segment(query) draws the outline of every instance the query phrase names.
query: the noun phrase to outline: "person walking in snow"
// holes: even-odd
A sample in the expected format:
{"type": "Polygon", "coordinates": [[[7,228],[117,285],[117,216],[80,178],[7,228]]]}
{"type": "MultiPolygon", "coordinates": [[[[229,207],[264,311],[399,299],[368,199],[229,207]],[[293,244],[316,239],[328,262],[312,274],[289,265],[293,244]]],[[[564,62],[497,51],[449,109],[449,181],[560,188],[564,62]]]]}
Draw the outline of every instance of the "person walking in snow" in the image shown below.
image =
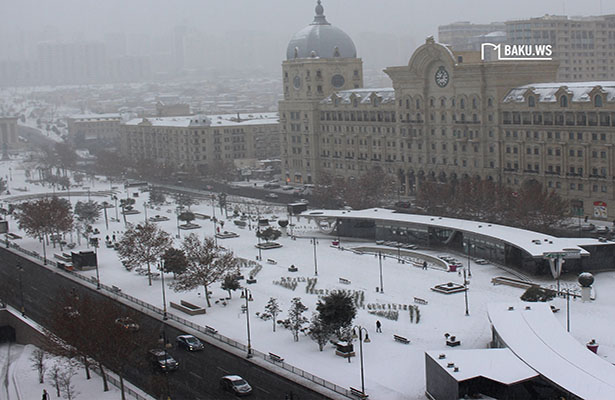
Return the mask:
{"type": "Polygon", "coordinates": [[[42,400],[49,400],[50,398],[48,392],[44,389],[43,388],[42,400]]]}
{"type": "Polygon", "coordinates": [[[381,323],[378,319],[376,322],[376,332],[378,333],[382,333],[381,327],[381,323]]]}

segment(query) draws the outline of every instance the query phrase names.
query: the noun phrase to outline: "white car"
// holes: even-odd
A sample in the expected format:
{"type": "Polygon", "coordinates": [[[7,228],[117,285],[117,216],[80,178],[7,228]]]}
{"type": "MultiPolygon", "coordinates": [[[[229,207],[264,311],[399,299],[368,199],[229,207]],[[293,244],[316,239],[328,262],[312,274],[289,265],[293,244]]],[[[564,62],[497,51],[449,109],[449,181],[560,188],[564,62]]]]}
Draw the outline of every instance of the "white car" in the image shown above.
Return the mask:
{"type": "Polygon", "coordinates": [[[252,391],[251,385],[241,377],[237,375],[229,375],[223,376],[220,380],[220,388],[226,391],[228,391],[238,396],[249,395],[252,391]]]}
{"type": "Polygon", "coordinates": [[[266,195],[267,198],[276,199],[280,198],[279,197],[277,194],[273,193],[270,193],[266,195]]]}

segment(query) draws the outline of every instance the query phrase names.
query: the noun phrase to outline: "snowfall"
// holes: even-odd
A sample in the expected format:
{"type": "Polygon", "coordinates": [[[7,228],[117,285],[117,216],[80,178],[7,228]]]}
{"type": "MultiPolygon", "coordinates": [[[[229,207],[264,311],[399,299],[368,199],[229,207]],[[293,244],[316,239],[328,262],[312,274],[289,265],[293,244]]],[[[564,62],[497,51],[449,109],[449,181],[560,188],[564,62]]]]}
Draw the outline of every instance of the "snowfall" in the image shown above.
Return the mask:
{"type": "MultiPolygon", "coordinates": [[[[487,348],[492,337],[486,308],[489,302],[518,302],[523,289],[491,284],[492,278],[499,276],[515,277],[508,270],[492,264],[480,265],[472,260],[468,294],[469,316],[465,315],[464,293],[444,295],[431,290],[435,285],[451,282],[463,284],[463,276],[454,272],[447,272],[431,264],[427,270],[414,266],[411,262],[400,263],[395,257],[387,257],[382,261],[383,293],[375,291],[380,285],[379,259],[372,254],[357,254],[348,250],[360,247],[381,248],[397,253],[397,249],[379,246],[372,242],[341,240],[340,249],[332,245],[333,236],[323,233],[318,226],[304,218],[293,218],[295,241],[285,232],[277,241],[283,247],[262,251],[262,270],[255,276],[257,283],[248,285],[254,300],[249,304],[252,347],[264,353],[272,352],[284,358],[286,362],[345,388],[361,388],[359,345],[355,342],[356,355],[350,362],[335,354],[335,348],[329,344],[320,352],[316,343],[302,333],[295,343],[292,333],[280,326],[273,333],[272,322],[257,317],[271,297],[277,298],[284,312],[277,319],[284,319],[293,298],[298,296],[309,309],[305,314],[309,319],[319,298],[317,294],[307,294],[304,278],[315,278],[314,247],[309,238],[318,237],[316,251],[318,274],[317,291],[347,290],[365,292],[364,308],[359,309],[354,324],[366,328],[371,342],[363,344],[365,392],[375,399],[425,399],[425,351],[447,350],[444,333],[449,333],[461,340],[460,349],[487,348]],[[417,305],[420,309],[420,323],[411,322],[409,312],[401,310],[397,321],[370,314],[369,309],[378,304],[387,309],[400,309],[400,305],[417,305]],[[295,290],[276,284],[286,277],[297,278],[298,284],[295,290]],[[409,338],[410,345],[393,341],[393,334],[409,338]],[[382,323],[382,333],[374,332],[377,319],[382,323]],[[415,304],[415,297],[427,301],[425,305],[415,304]],[[287,271],[292,264],[298,268],[297,272],[287,271]]],[[[595,300],[590,302],[570,301],[570,334],[582,344],[594,339],[600,344],[598,356],[615,363],[615,341],[610,318],[615,300],[615,272],[595,273],[595,300]]],[[[123,268],[114,249],[105,247],[105,236],[120,238],[125,228],[122,216],[114,207],[107,209],[110,228],[106,229],[103,213],[94,226],[100,231],[101,246],[98,250],[100,279],[102,283],[119,287],[124,292],[162,309],[161,280],[156,278],[149,287],[147,277],[123,268]]],[[[70,202],[87,201],[88,190],[93,201],[114,203],[108,193],[112,189],[119,198],[131,197],[136,200],[135,208],[139,214],[125,216],[129,223],[142,223],[146,217],[165,216],[170,220],[156,223],[174,238],[176,247],[180,247],[173,197],[167,196],[168,205],[153,208],[148,205],[148,193],[131,188],[126,192],[122,183],[108,181],[102,176],[71,188],[70,202]]],[[[169,311],[200,325],[214,327],[219,333],[242,343],[247,342],[246,317],[240,310],[245,303],[237,290],[229,301],[221,301],[229,294],[216,283],[210,287],[213,302],[205,315],[189,316],[173,309],[169,311]]],[[[254,228],[239,228],[208,200],[203,198],[190,210],[210,216],[214,214],[225,222],[222,230],[236,232],[239,238],[218,239],[218,243],[239,257],[255,261],[258,253],[254,228]]],[[[25,167],[33,168],[20,160],[0,161],[0,176],[7,176],[11,194],[0,196],[4,208],[10,202],[17,203],[27,196],[54,192],[51,187],[25,181],[25,167]]],[[[284,206],[229,196],[229,218],[234,208],[270,219],[275,227],[274,215],[281,219],[288,219],[284,206]]],[[[173,282],[173,274],[165,274],[167,303],[185,301],[206,306],[202,288],[187,292],[174,292],[168,285],[173,282]]],[[[42,245],[19,230],[15,221],[9,216],[10,231],[24,237],[13,241],[22,247],[42,253],[42,245]]],[[[190,233],[212,236],[216,229],[211,220],[195,219],[202,228],[180,231],[181,239],[190,233]]],[[[554,315],[566,329],[566,300],[557,297],[551,303],[562,310],[554,315]]],[[[563,276],[562,285],[577,288],[576,276],[563,276]]],[[[418,248],[411,257],[420,258],[421,254],[440,255],[444,253],[418,248]]],[[[532,277],[535,282],[548,286],[554,283],[548,276],[532,277]]],[[[96,390],[83,389],[90,398],[106,398],[96,390]]],[[[72,251],[91,250],[83,239],[72,251]]],[[[449,254],[467,266],[469,260],[462,254],[449,254]]],[[[61,250],[49,246],[47,252],[50,259],[61,250]]],[[[76,236],[67,234],[66,241],[78,243],[76,236]]],[[[30,379],[29,375],[14,374],[15,379],[30,379]]],[[[94,277],[94,270],[80,273],[94,277]]],[[[247,278],[251,267],[241,271],[247,278]]]]}

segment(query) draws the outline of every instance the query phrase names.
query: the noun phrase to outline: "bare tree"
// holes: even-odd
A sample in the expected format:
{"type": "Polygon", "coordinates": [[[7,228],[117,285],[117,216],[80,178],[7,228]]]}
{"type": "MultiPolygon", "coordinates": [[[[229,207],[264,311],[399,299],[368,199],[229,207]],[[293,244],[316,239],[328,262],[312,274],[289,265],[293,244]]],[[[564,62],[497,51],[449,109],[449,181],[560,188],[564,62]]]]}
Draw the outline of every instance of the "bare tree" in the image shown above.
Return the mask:
{"type": "Polygon", "coordinates": [[[42,349],[36,348],[32,353],[29,359],[32,363],[32,368],[38,372],[39,379],[39,383],[43,384],[44,382],[45,371],[46,371],[45,361],[47,357],[47,353],[42,349]]]}
{"type": "Polygon", "coordinates": [[[277,331],[276,330],[276,322],[277,316],[281,311],[281,309],[276,298],[271,297],[265,307],[265,311],[271,315],[273,322],[273,332],[277,331]]]}
{"type": "Polygon", "coordinates": [[[172,241],[169,234],[153,223],[146,222],[135,226],[131,224],[127,230],[126,230],[119,243],[118,254],[124,264],[147,265],[148,272],[149,284],[151,287],[151,264],[159,261],[167,249],[171,247],[172,241]]]}
{"type": "Polygon", "coordinates": [[[205,238],[202,242],[196,234],[190,234],[182,241],[182,246],[188,261],[188,265],[185,271],[177,276],[177,280],[170,285],[176,291],[188,291],[203,285],[208,307],[211,307],[208,288],[213,283],[220,279],[235,268],[236,262],[232,252],[226,252],[216,246],[212,238],[205,238]]]}
{"type": "Polygon", "coordinates": [[[71,400],[76,398],[79,393],[76,390],[72,380],[76,373],[72,365],[69,362],[64,369],[59,373],[59,380],[60,386],[62,393],[62,397],[67,400],[71,400]]]}
{"type": "Polygon", "coordinates": [[[302,303],[300,297],[292,298],[291,306],[288,312],[289,314],[290,329],[293,334],[294,341],[299,341],[299,332],[302,328],[304,324],[308,322],[308,319],[302,314],[309,309],[302,303]]]}
{"type": "Polygon", "coordinates": [[[51,367],[47,373],[48,380],[51,380],[53,386],[56,390],[57,397],[61,397],[61,377],[62,367],[57,360],[51,367]]]}

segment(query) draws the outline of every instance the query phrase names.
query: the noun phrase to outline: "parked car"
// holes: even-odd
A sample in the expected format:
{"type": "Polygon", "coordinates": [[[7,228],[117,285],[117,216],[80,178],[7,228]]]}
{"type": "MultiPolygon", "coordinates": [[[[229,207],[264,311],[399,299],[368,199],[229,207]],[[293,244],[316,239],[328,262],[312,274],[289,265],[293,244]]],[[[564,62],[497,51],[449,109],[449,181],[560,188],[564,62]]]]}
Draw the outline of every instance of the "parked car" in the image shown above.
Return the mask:
{"type": "Polygon", "coordinates": [[[266,195],[267,198],[276,199],[280,197],[276,194],[274,193],[270,193],[266,195]]]}
{"type": "Polygon", "coordinates": [[[178,347],[182,347],[189,351],[194,351],[203,350],[204,346],[202,342],[199,339],[192,335],[181,335],[176,337],[176,342],[178,347]]]}
{"type": "Polygon", "coordinates": [[[159,349],[150,349],[149,352],[150,358],[155,367],[165,372],[168,371],[176,370],[179,368],[179,364],[167,351],[159,349]]]}
{"type": "Polygon", "coordinates": [[[125,329],[129,331],[138,331],[140,328],[139,324],[138,324],[133,320],[129,317],[120,317],[115,320],[115,323],[125,329]]]}
{"type": "Polygon", "coordinates": [[[229,375],[223,376],[220,380],[220,388],[226,391],[233,393],[238,396],[247,395],[252,394],[252,389],[250,385],[241,377],[237,375],[229,375]]]}
{"type": "Polygon", "coordinates": [[[581,226],[581,230],[584,231],[593,231],[595,229],[595,225],[590,223],[591,224],[584,224],[581,226]]]}
{"type": "Polygon", "coordinates": [[[283,189],[281,190],[287,191],[295,189],[292,187],[294,186],[287,185],[285,185],[281,187],[283,189]]]}
{"type": "Polygon", "coordinates": [[[599,233],[603,234],[605,233],[609,233],[609,228],[606,226],[599,226],[597,227],[596,228],[596,232],[599,233]]]}

